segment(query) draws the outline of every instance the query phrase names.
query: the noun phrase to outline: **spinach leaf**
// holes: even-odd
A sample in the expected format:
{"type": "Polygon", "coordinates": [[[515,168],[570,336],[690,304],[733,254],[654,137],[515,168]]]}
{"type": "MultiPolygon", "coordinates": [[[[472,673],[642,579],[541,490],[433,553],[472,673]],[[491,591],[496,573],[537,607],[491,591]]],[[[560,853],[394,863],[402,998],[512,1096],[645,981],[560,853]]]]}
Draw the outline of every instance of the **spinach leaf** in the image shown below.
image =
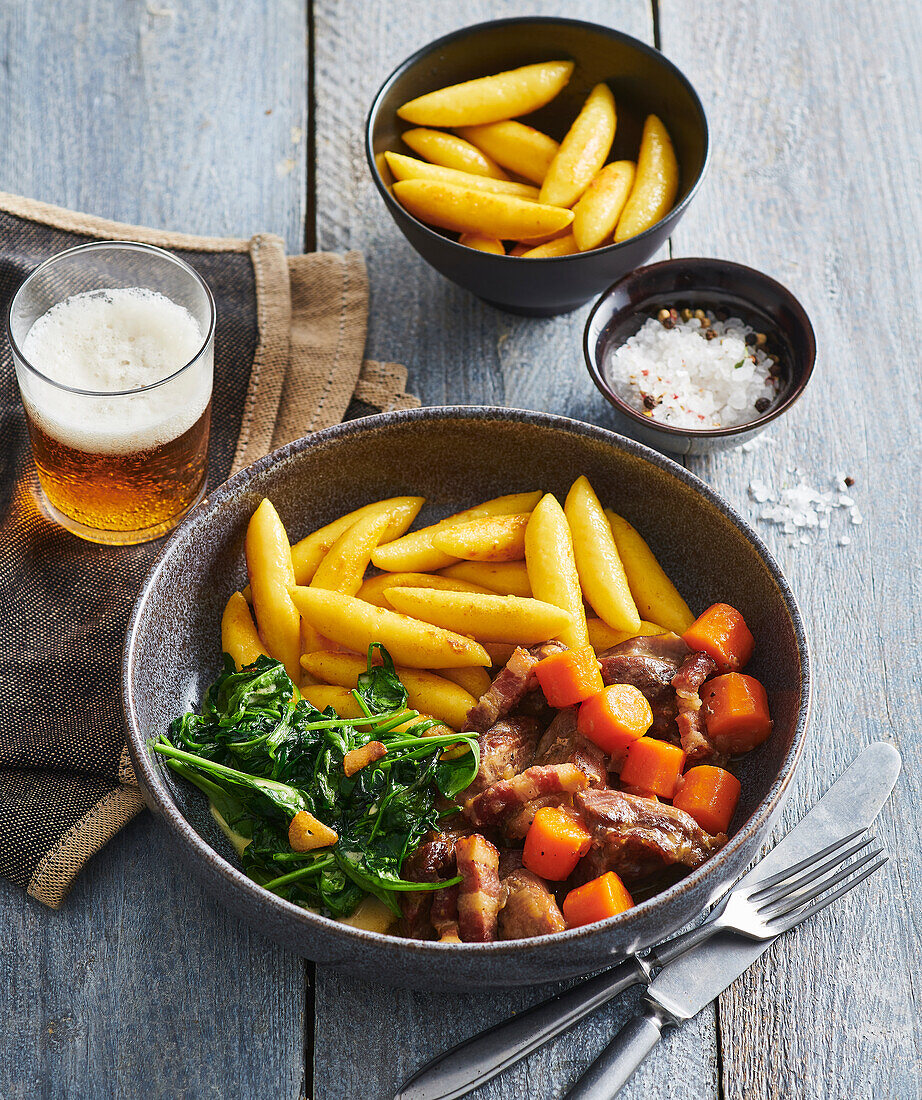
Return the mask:
{"type": "Polygon", "coordinates": [[[357,692],[372,714],[405,708],[407,703],[407,695],[406,690],[396,674],[393,662],[389,654],[379,642],[369,646],[367,671],[358,677],[357,692]],[[382,663],[378,665],[372,664],[375,651],[380,655],[382,663]]]}

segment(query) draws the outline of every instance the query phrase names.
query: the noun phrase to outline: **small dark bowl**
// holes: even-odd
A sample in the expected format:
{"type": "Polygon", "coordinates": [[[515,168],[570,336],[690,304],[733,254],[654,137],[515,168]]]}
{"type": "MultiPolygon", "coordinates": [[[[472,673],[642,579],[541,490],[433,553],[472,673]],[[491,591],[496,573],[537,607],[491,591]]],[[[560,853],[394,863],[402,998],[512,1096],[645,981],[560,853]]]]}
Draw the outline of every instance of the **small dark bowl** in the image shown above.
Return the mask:
{"type": "Polygon", "coordinates": [[[706,485],[678,465],[636,443],[596,427],[545,414],[502,409],[448,407],[388,413],[330,428],[284,447],[231,478],[180,523],[147,578],[129,624],[123,663],[123,698],[131,756],[146,798],[194,874],[235,912],[290,949],[308,957],[386,983],[438,989],[524,985],[588,973],[654,943],[699,915],[754,858],[783,799],[804,741],[810,695],[807,646],[797,605],[775,561],[745,522],[706,485]],[[263,496],[272,498],[293,539],[366,502],[395,494],[425,494],[423,524],[488,497],[542,487],[563,498],[575,478],[586,473],[601,497],[638,526],[695,610],[724,599],[740,608],[759,642],[750,670],[766,684],[775,725],[770,740],[741,761],[742,797],[727,845],[712,859],[673,886],[622,915],[598,924],[542,938],[455,946],[399,939],[339,924],[284,901],[248,879],[197,791],[176,780],[147,745],[201,694],[220,668],[220,619],[227,597],[246,582],[243,543],[248,520],[263,496]]]}
{"type": "Polygon", "coordinates": [[[649,259],[664,242],[690,204],[706,169],[709,149],[708,127],[700,100],[685,76],[656,49],[611,28],[570,19],[529,17],[493,21],[458,30],[417,51],[390,75],[376,96],[366,121],[366,152],[371,174],[393,219],[415,249],[441,274],[499,308],[524,315],[547,316],[574,310],[610,283],[649,259]],[[635,238],[577,255],[537,260],[483,253],[467,247],[410,215],[390,193],[391,178],[382,154],[386,151],[409,153],[399,135],[412,125],[397,118],[396,109],[410,99],[445,86],[544,60],[575,60],[576,66],[569,84],[550,104],[522,120],[562,140],[593,85],[608,82],[617,104],[617,130],[611,158],[636,160],[644,118],[652,112],[661,118],[674,141],[680,172],[680,185],[675,206],[661,221],[635,238]]]}
{"type": "Polygon", "coordinates": [[[679,454],[698,454],[735,447],[759,434],[774,420],[788,411],[802,394],[812,374],[816,353],[815,335],[809,318],[799,301],[783,285],[754,269],[721,259],[679,258],[640,268],[616,282],[601,296],[589,315],[584,332],[584,356],[591,378],[621,419],[624,430],[655,447],[679,454]],[[663,307],[725,309],[768,337],[766,348],[779,354],[781,387],[769,410],[738,427],[696,430],[659,423],[626,403],[614,392],[605,375],[604,364],[608,351],[624,343],[663,307]]]}

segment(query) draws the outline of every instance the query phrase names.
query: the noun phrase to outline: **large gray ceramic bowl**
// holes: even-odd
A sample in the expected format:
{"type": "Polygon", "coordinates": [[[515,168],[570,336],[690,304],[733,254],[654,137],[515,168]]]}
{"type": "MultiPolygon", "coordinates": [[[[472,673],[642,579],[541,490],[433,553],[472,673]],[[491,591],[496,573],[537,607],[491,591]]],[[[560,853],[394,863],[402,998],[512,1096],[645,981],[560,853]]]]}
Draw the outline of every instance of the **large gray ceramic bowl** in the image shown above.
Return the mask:
{"type": "Polygon", "coordinates": [[[651,450],[600,428],[552,415],[487,407],[445,407],[386,413],[328,429],[282,448],[239,473],[208,496],[176,529],[146,581],[131,618],[125,647],[123,697],[132,760],[147,800],[194,874],[230,908],[288,948],[320,962],[392,984],[437,988],[521,986],[588,973],[661,939],[698,915],[751,861],[788,786],[803,743],[809,702],[808,649],[796,603],[775,561],[743,520],[699,479],[651,450]],[[449,945],[403,940],[348,927],[303,910],[262,889],[245,876],[197,791],[186,789],[151,754],[147,741],[165,731],[170,720],[199,698],[220,667],[219,619],[228,596],[245,583],[243,544],[248,519],[263,496],[272,498],[293,540],[363,503],[397,494],[424,494],[428,500],[420,522],[427,522],[488,497],[538,488],[563,496],[577,475],[587,474],[605,504],[625,515],[647,538],[695,611],[723,599],[741,610],[759,642],[750,670],[766,684],[776,725],[771,739],[741,762],[742,798],[727,847],[676,885],[609,921],[543,938],[488,944],[449,945]]]}

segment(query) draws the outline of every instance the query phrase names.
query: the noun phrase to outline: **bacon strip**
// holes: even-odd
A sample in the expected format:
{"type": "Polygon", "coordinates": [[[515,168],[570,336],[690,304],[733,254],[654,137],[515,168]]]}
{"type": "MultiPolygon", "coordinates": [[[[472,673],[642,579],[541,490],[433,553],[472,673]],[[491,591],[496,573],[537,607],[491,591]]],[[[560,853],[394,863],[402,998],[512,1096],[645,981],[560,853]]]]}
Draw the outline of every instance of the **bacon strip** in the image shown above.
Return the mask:
{"type": "Polygon", "coordinates": [[[518,775],[495,783],[465,804],[464,814],[474,826],[499,825],[508,812],[544,795],[562,793],[570,794],[585,789],[589,783],[587,776],[571,763],[531,766],[518,775]]]}
{"type": "Polygon", "coordinates": [[[456,885],[438,890],[433,893],[430,916],[432,925],[440,942],[461,942],[459,929],[458,906],[458,899],[459,887],[456,885]]]}
{"type": "Polygon", "coordinates": [[[484,733],[496,724],[500,718],[510,713],[522,699],[527,691],[530,675],[538,660],[525,649],[518,647],[494,680],[490,688],[468,713],[465,729],[484,733]]]}
{"type": "Polygon", "coordinates": [[[458,840],[455,846],[458,874],[463,878],[458,890],[457,903],[459,934],[462,942],[490,942],[496,939],[497,920],[502,894],[498,873],[499,854],[496,848],[479,833],[458,840]]]}
{"type": "Polygon", "coordinates": [[[699,694],[702,684],[717,671],[717,664],[706,652],[696,652],[687,657],[670,682],[675,691],[678,711],[676,721],[680,735],[681,747],[690,761],[714,758],[717,754],[706,733],[701,714],[702,701],[699,694]]]}

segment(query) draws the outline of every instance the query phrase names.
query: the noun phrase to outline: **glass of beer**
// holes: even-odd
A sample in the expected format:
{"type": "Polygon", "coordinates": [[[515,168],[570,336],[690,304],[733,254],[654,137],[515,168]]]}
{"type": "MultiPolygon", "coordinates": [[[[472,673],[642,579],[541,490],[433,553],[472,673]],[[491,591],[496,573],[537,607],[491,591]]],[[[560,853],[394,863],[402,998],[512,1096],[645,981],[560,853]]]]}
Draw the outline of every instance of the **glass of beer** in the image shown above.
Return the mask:
{"type": "Polygon", "coordinates": [[[104,544],[135,544],[157,538],[173,527],[204,495],[213,375],[214,300],[205,282],[187,263],[161,248],[128,242],[94,242],[60,253],[34,269],[19,289],[10,306],[8,331],[45,509],[50,517],[81,538],[104,544]]]}

